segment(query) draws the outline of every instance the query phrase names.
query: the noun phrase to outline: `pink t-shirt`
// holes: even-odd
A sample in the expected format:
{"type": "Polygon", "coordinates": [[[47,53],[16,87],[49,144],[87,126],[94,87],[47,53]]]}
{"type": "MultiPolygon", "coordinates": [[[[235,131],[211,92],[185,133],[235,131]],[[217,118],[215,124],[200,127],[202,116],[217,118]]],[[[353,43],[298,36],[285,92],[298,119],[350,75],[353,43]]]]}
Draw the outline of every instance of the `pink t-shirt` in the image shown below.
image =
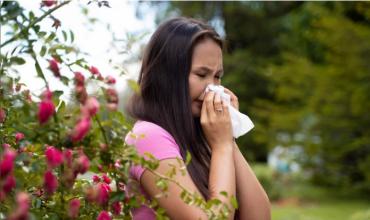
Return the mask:
{"type": "MultiPolygon", "coordinates": [[[[140,156],[144,156],[144,153],[147,152],[153,155],[156,159],[160,160],[179,157],[178,158],[182,159],[179,147],[172,136],[163,128],[153,123],[146,121],[137,121],[134,126],[131,132],[127,134],[125,141],[128,145],[134,146],[140,156]]],[[[133,218],[135,220],[148,220],[155,219],[155,212],[150,208],[144,205],[140,206],[142,207],[132,210],[133,218]]],[[[142,166],[132,166],[130,169],[130,173],[131,177],[139,182],[142,175],[145,170],[142,166]]]]}

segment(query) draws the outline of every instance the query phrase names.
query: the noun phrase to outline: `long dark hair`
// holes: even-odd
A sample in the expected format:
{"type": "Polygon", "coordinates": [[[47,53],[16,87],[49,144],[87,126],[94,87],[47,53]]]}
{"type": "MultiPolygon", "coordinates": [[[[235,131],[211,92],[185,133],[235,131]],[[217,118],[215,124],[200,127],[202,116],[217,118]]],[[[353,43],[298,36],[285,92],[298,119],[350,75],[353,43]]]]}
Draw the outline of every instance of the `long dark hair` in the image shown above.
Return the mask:
{"type": "Polygon", "coordinates": [[[191,153],[192,159],[188,165],[187,169],[191,177],[204,198],[209,199],[208,181],[211,153],[203,134],[199,117],[193,117],[191,109],[191,100],[189,90],[189,74],[191,70],[193,49],[196,44],[207,38],[213,39],[223,50],[223,41],[213,28],[206,24],[200,21],[188,18],[175,18],[162,23],[153,34],[145,50],[138,82],[140,87],[140,93],[133,94],[126,108],[129,115],[136,119],[152,122],[160,126],[166,130],[172,135],[179,146],[182,157],[185,158],[187,150],[191,153]]]}

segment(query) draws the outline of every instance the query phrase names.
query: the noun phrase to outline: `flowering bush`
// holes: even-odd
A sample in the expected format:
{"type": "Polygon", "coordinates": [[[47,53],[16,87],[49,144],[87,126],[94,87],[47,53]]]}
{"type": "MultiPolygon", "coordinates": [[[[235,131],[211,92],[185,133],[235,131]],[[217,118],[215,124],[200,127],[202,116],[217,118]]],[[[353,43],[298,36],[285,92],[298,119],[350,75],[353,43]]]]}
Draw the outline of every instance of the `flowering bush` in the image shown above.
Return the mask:
{"type": "MultiPolygon", "coordinates": [[[[119,99],[114,86],[117,80],[108,74],[105,78],[98,68],[81,59],[77,48],[70,46],[73,41],[73,32],[69,31],[69,39],[59,20],[51,14],[71,1],[41,1],[41,9],[44,14],[37,18],[32,11],[28,13],[15,1],[2,1],[1,6],[1,25],[9,29],[10,38],[1,42],[0,101],[0,218],[14,219],[43,219],[47,218],[60,219],[131,219],[130,209],[144,204],[144,197],[136,193],[137,185],[129,179],[129,168],[134,162],[150,169],[158,176],[158,186],[165,190],[175,170],[167,177],[154,172],[159,161],[145,159],[138,156],[133,148],[125,145],[124,138],[132,125],[117,108],[119,99]],[[41,94],[34,94],[20,83],[20,75],[13,66],[26,64],[26,59],[31,59],[38,77],[44,81],[44,88],[41,94]],[[58,80],[73,91],[68,103],[61,98],[64,92],[49,86],[49,80],[58,80]],[[42,31],[39,24],[46,18],[52,19],[55,30],[42,31]],[[91,92],[87,89],[90,84],[96,89],[91,92]],[[37,44],[42,44],[40,51],[36,51],[37,44]],[[63,40],[58,34],[63,33],[63,40]],[[47,80],[46,73],[51,73],[47,80]]],[[[215,217],[212,207],[220,202],[213,200],[206,202],[198,195],[191,194],[183,188],[182,198],[185,202],[199,206],[206,210],[209,215],[215,217]]],[[[165,218],[163,210],[156,208],[158,220],[165,218]]],[[[108,1],[95,1],[100,6],[109,6],[108,1]]],[[[157,207],[156,201],[152,200],[149,207],[157,207]]],[[[227,209],[220,218],[227,218],[227,209]]],[[[181,187],[180,183],[175,183],[181,187]]]]}

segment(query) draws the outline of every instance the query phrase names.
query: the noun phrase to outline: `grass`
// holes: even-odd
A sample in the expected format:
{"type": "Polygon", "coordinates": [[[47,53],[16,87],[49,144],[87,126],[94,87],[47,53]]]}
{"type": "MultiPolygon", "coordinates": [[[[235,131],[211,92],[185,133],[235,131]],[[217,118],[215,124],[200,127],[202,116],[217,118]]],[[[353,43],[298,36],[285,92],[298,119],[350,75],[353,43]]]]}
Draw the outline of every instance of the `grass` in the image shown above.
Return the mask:
{"type": "Polygon", "coordinates": [[[313,185],[301,178],[276,176],[264,165],[258,164],[260,165],[254,165],[253,167],[262,184],[266,184],[270,187],[267,191],[276,195],[280,195],[280,199],[272,202],[272,219],[275,220],[370,220],[370,203],[369,196],[363,195],[362,198],[348,191],[344,192],[331,188],[326,188],[313,185]],[[267,181],[267,177],[269,177],[270,181],[267,181]]]}

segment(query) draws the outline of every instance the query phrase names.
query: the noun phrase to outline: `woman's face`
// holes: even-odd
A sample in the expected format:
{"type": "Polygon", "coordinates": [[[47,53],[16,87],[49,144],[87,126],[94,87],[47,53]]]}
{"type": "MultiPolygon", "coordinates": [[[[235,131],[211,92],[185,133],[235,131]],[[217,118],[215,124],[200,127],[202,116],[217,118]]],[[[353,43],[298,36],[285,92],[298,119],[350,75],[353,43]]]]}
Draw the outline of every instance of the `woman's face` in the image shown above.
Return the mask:
{"type": "Polygon", "coordinates": [[[223,70],[222,51],[219,45],[213,40],[209,38],[205,38],[207,39],[201,41],[194,47],[192,59],[192,63],[191,70],[189,76],[189,85],[191,101],[191,107],[193,116],[200,117],[202,104],[204,96],[204,92],[208,84],[220,85],[223,74],[223,70]]]}

